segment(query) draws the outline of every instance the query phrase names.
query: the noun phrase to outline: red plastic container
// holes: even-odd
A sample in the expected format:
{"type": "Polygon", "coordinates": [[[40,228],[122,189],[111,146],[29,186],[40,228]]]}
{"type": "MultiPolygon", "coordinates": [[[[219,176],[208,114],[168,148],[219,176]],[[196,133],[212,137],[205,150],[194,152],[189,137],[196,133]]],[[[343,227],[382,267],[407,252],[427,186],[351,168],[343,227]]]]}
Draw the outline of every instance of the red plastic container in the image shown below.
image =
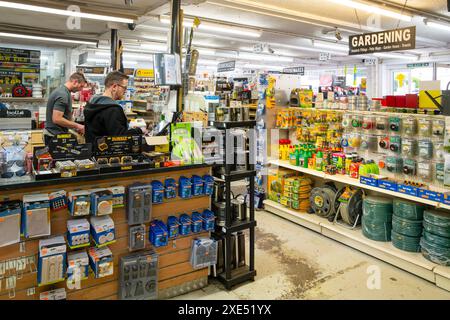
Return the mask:
{"type": "Polygon", "coordinates": [[[396,99],[395,96],[391,95],[389,95],[385,97],[386,101],[386,106],[389,107],[395,107],[396,103],[396,99]]]}
{"type": "Polygon", "coordinates": [[[395,107],[400,108],[405,108],[406,106],[406,98],[403,94],[402,96],[395,96],[395,107]]]}
{"type": "Polygon", "coordinates": [[[405,105],[406,108],[418,108],[419,102],[418,95],[416,94],[408,94],[404,97],[406,98],[405,105]]]}

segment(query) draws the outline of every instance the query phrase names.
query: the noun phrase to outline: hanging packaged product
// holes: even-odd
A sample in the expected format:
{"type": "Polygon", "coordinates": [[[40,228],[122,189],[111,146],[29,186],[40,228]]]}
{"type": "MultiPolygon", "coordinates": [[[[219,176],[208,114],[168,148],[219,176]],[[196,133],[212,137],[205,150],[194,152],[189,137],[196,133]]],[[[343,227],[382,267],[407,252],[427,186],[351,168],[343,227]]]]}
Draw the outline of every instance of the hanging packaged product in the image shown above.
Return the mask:
{"type": "Polygon", "coordinates": [[[386,160],[386,170],[390,173],[396,174],[398,173],[402,173],[403,171],[403,159],[399,157],[387,157],[386,160]]]}
{"type": "Polygon", "coordinates": [[[48,285],[63,281],[64,281],[66,272],[66,253],[67,247],[63,236],[56,237],[39,241],[38,265],[37,270],[38,286],[48,285]]]}
{"type": "Polygon", "coordinates": [[[86,216],[90,214],[91,200],[90,196],[90,192],[86,190],[80,190],[76,191],[68,192],[69,210],[70,214],[75,217],[80,216],[86,216]]]}
{"type": "Polygon", "coordinates": [[[210,210],[207,209],[203,211],[202,215],[203,221],[202,219],[202,224],[203,230],[207,231],[211,231],[211,232],[215,230],[215,217],[214,213],[210,210]]]}
{"type": "Polygon", "coordinates": [[[162,182],[157,180],[155,180],[151,182],[152,192],[152,203],[155,204],[159,204],[163,203],[164,195],[164,187],[162,182]]]}
{"type": "Polygon", "coordinates": [[[40,293],[39,300],[44,301],[61,300],[65,300],[67,299],[67,295],[64,287],[59,289],[57,289],[44,292],[40,293]]]}
{"type": "Polygon", "coordinates": [[[59,191],[53,192],[49,194],[50,206],[52,211],[58,211],[64,209],[68,207],[67,195],[65,190],[61,190],[59,191]]]}
{"type": "Polygon", "coordinates": [[[432,163],[430,162],[418,162],[417,165],[417,176],[422,180],[428,182],[432,180],[432,163]]]}
{"type": "Polygon", "coordinates": [[[0,202],[0,247],[6,246],[20,242],[21,230],[22,201],[8,201],[0,202]]]}
{"type": "Polygon", "coordinates": [[[419,156],[424,159],[428,160],[433,158],[433,143],[429,140],[419,140],[418,145],[419,156]]]}
{"type": "Polygon", "coordinates": [[[113,194],[113,208],[120,208],[125,206],[125,187],[123,186],[114,186],[107,189],[113,194]]]}
{"type": "Polygon", "coordinates": [[[171,239],[177,238],[179,234],[179,230],[180,224],[178,218],[175,216],[169,216],[168,219],[167,223],[168,233],[168,238],[171,239]]]}
{"type": "Polygon", "coordinates": [[[149,184],[134,183],[136,184],[129,185],[127,189],[127,195],[126,208],[128,219],[128,224],[133,225],[145,223],[149,222],[151,220],[152,208],[152,186],[149,184]]]}
{"type": "Polygon", "coordinates": [[[388,118],[383,116],[378,116],[380,117],[376,117],[376,129],[379,131],[387,131],[388,127],[389,127],[389,123],[388,118]]]}
{"type": "Polygon", "coordinates": [[[107,247],[99,248],[91,247],[88,252],[90,265],[93,271],[96,278],[101,278],[113,275],[114,269],[114,265],[113,256],[111,250],[107,247]]]}
{"type": "Polygon", "coordinates": [[[355,128],[353,129],[357,129],[361,127],[362,127],[363,118],[359,116],[355,115],[353,115],[352,118],[351,123],[351,127],[355,128]]]}
{"type": "Polygon", "coordinates": [[[347,113],[345,114],[344,114],[342,122],[342,127],[345,128],[349,128],[351,127],[352,119],[351,115],[347,113]]]}
{"type": "Polygon", "coordinates": [[[23,202],[22,227],[25,238],[33,238],[45,236],[49,236],[51,234],[50,215],[50,204],[48,194],[32,194],[28,195],[23,195],[23,202]]]}
{"type": "Polygon", "coordinates": [[[435,151],[434,159],[436,159],[438,161],[443,161],[445,160],[445,156],[446,152],[444,147],[444,143],[442,142],[436,142],[434,145],[434,153],[435,151]]]}
{"type": "Polygon", "coordinates": [[[91,231],[92,238],[93,238],[97,247],[104,246],[115,242],[115,228],[114,221],[108,216],[101,217],[93,217],[90,219],[91,231]]]}
{"type": "Polygon", "coordinates": [[[429,137],[431,136],[432,128],[432,122],[430,119],[422,118],[420,119],[419,120],[419,135],[422,137],[429,137]]]}
{"type": "Polygon", "coordinates": [[[404,119],[403,120],[403,130],[405,135],[410,136],[414,136],[417,132],[417,122],[416,118],[412,117],[408,117],[404,119]]]}
{"type": "Polygon", "coordinates": [[[145,225],[141,224],[143,225],[131,226],[129,229],[129,251],[133,251],[140,250],[144,249],[146,244],[146,238],[145,225]]]}
{"type": "Polygon", "coordinates": [[[371,130],[375,128],[376,123],[376,119],[374,117],[370,116],[365,116],[363,120],[362,127],[365,130],[371,130]]]}
{"type": "Polygon", "coordinates": [[[198,196],[203,195],[204,183],[202,177],[195,175],[191,177],[192,187],[192,195],[194,196],[198,196]]]}
{"type": "Polygon", "coordinates": [[[175,179],[171,178],[167,178],[164,183],[164,190],[165,198],[168,199],[176,198],[177,192],[177,188],[175,179]]]}
{"type": "Polygon", "coordinates": [[[192,221],[189,215],[185,214],[181,214],[179,219],[180,227],[179,233],[184,236],[190,234],[192,229],[191,227],[192,221]]]}
{"type": "Polygon", "coordinates": [[[397,117],[389,117],[389,127],[390,131],[395,132],[400,132],[401,130],[401,118],[397,117]]]}
{"type": "Polygon", "coordinates": [[[102,216],[109,215],[113,213],[113,194],[110,190],[103,188],[93,189],[89,190],[91,193],[91,215],[96,216],[102,216]]]}
{"type": "Polygon", "coordinates": [[[179,179],[179,196],[184,199],[188,199],[192,197],[192,184],[191,179],[181,176],[179,179]]]}
{"type": "Polygon", "coordinates": [[[396,153],[400,153],[401,149],[401,144],[402,140],[400,136],[391,136],[390,139],[389,144],[389,148],[391,152],[396,153]]]}
{"type": "Polygon", "coordinates": [[[198,238],[193,241],[191,251],[191,256],[190,263],[194,269],[205,268],[217,264],[217,243],[215,240],[208,238],[198,238]]]}
{"type": "Polygon", "coordinates": [[[380,148],[380,151],[383,152],[383,150],[389,150],[389,148],[390,138],[387,136],[381,136],[380,135],[378,144],[380,148]]]}
{"type": "Polygon", "coordinates": [[[435,175],[436,173],[435,180],[439,183],[444,183],[445,173],[444,167],[445,169],[445,163],[436,163],[435,166],[435,175]]]}
{"type": "Polygon", "coordinates": [[[198,233],[202,231],[202,227],[203,221],[202,215],[198,212],[193,212],[191,216],[191,222],[192,220],[191,227],[192,233],[198,233]]]}
{"type": "Polygon", "coordinates": [[[71,283],[76,285],[78,281],[84,280],[88,278],[89,272],[89,258],[85,250],[80,252],[73,252],[68,254],[68,259],[67,272],[68,280],[67,278],[68,283],[71,283]]]}
{"type": "Polygon", "coordinates": [[[432,128],[432,132],[433,136],[439,137],[443,137],[445,133],[445,120],[433,120],[432,128]]]}
{"type": "Polygon", "coordinates": [[[68,244],[70,249],[73,249],[88,246],[90,245],[90,225],[87,219],[79,219],[75,220],[67,220],[67,238],[68,244]]]}
{"type": "Polygon", "coordinates": [[[417,161],[413,159],[405,159],[404,162],[403,169],[403,173],[408,176],[413,177],[417,175],[417,161]]]}
{"type": "Polygon", "coordinates": [[[158,220],[153,220],[150,224],[150,230],[149,239],[153,246],[156,247],[167,246],[168,244],[168,232],[167,227],[162,221],[158,220]]]}
{"type": "Polygon", "coordinates": [[[204,183],[204,187],[203,192],[205,195],[210,196],[213,194],[214,184],[214,179],[212,176],[208,175],[204,175],[202,179],[203,179],[204,183]]]}
{"type": "Polygon", "coordinates": [[[401,148],[401,152],[404,157],[413,157],[417,155],[417,151],[418,147],[417,140],[413,139],[405,138],[402,139],[401,148]]]}

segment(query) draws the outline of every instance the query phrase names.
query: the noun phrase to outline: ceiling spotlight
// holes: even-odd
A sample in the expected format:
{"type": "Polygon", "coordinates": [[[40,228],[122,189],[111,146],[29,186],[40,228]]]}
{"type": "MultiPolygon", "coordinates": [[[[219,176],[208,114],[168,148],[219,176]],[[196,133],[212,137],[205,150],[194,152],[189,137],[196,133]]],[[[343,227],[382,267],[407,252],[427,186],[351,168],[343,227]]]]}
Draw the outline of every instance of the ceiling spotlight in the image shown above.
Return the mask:
{"type": "Polygon", "coordinates": [[[324,29],[322,30],[322,34],[327,35],[325,34],[334,33],[335,38],[340,41],[343,39],[343,38],[339,29],[336,27],[337,28],[328,29],[324,29]]]}

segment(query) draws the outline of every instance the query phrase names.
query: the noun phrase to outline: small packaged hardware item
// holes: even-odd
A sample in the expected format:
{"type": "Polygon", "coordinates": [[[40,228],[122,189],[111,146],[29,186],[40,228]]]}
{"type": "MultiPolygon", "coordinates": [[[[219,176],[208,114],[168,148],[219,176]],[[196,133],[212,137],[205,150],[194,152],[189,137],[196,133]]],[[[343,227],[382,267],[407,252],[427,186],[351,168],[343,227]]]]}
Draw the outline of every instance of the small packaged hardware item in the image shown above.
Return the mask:
{"type": "Polygon", "coordinates": [[[13,201],[0,202],[0,247],[6,246],[20,242],[21,226],[22,202],[17,200],[13,201]]]}
{"type": "Polygon", "coordinates": [[[91,194],[91,214],[94,216],[101,216],[108,215],[113,213],[113,193],[107,189],[101,188],[99,189],[94,189],[90,190],[91,194]]]}
{"type": "Polygon", "coordinates": [[[67,195],[65,190],[61,190],[59,191],[53,192],[49,194],[50,206],[52,211],[56,211],[60,210],[65,209],[68,207],[67,195]]]}
{"type": "Polygon", "coordinates": [[[109,162],[107,158],[98,158],[97,161],[98,165],[100,165],[104,166],[109,164],[109,162]]]}
{"type": "Polygon", "coordinates": [[[75,160],[74,162],[77,168],[77,170],[81,171],[86,170],[91,170],[95,168],[95,164],[92,160],[86,159],[82,160],[75,160]]]}
{"type": "Polygon", "coordinates": [[[77,168],[74,162],[70,161],[56,161],[55,166],[55,167],[60,173],[62,178],[63,177],[73,177],[77,175],[77,168]]]}
{"type": "Polygon", "coordinates": [[[432,124],[431,120],[425,118],[421,118],[420,120],[419,118],[419,135],[423,137],[428,137],[431,135],[432,129],[432,124]]]}
{"type": "Polygon", "coordinates": [[[162,221],[158,220],[153,220],[150,225],[150,236],[149,234],[150,241],[154,247],[168,246],[168,232],[167,227],[162,221]]]}
{"type": "Polygon", "coordinates": [[[412,117],[408,117],[403,120],[403,124],[404,132],[405,135],[412,136],[416,134],[417,132],[417,123],[416,118],[412,117]]]}
{"type": "Polygon", "coordinates": [[[374,129],[376,124],[376,120],[375,118],[370,116],[365,116],[361,127],[365,130],[370,130],[374,129]]]}
{"type": "Polygon", "coordinates": [[[386,168],[388,172],[393,173],[401,173],[403,170],[403,159],[398,157],[387,157],[386,160],[386,168]]]}
{"type": "Polygon", "coordinates": [[[115,228],[114,221],[108,216],[104,216],[100,217],[92,217],[90,220],[92,238],[93,238],[97,246],[103,246],[112,243],[115,239],[115,228]]]}
{"type": "Polygon", "coordinates": [[[67,247],[63,236],[56,237],[39,241],[38,268],[37,267],[38,275],[38,286],[53,284],[64,280],[66,272],[66,253],[67,247]]]}
{"type": "Polygon", "coordinates": [[[192,221],[189,215],[185,214],[181,214],[183,215],[180,215],[179,222],[180,223],[179,230],[180,235],[184,235],[182,236],[189,235],[191,232],[191,227],[192,221]]]}
{"type": "Polygon", "coordinates": [[[145,248],[145,237],[146,239],[145,225],[139,225],[135,226],[131,226],[129,230],[129,250],[132,251],[140,250],[145,248]]]}
{"type": "Polygon", "coordinates": [[[177,217],[173,216],[169,216],[167,221],[168,235],[169,239],[173,239],[179,236],[179,228],[180,224],[177,217]]]}
{"type": "Polygon", "coordinates": [[[417,173],[418,177],[423,180],[426,181],[431,181],[432,177],[432,166],[431,162],[419,162],[418,164],[417,173]]]}
{"type": "Polygon", "coordinates": [[[102,278],[108,276],[113,275],[114,268],[114,264],[113,257],[111,250],[107,247],[99,248],[91,247],[88,252],[89,256],[89,260],[91,268],[94,272],[95,278],[102,278]]]}
{"type": "Polygon", "coordinates": [[[440,183],[444,183],[445,171],[444,172],[445,163],[436,163],[436,181],[440,183]]]}
{"type": "Polygon", "coordinates": [[[404,157],[414,157],[417,153],[417,142],[415,139],[411,139],[407,138],[409,139],[402,139],[401,149],[402,151],[401,152],[404,157]]]}
{"type": "Polygon", "coordinates": [[[177,192],[176,193],[177,188],[175,179],[169,178],[167,178],[164,183],[164,185],[165,197],[168,199],[176,198],[177,192]]]}
{"type": "Polygon", "coordinates": [[[151,220],[152,204],[152,186],[149,184],[144,184],[136,183],[128,186],[127,191],[127,200],[126,207],[128,219],[128,224],[133,225],[145,223],[149,222],[151,220]]]}
{"type": "Polygon", "coordinates": [[[193,212],[191,216],[191,222],[192,220],[191,227],[193,233],[198,233],[202,231],[202,227],[203,221],[202,215],[198,212],[193,212]]]}
{"type": "Polygon", "coordinates": [[[90,214],[91,200],[90,196],[90,192],[86,190],[80,190],[76,191],[68,192],[69,210],[70,214],[75,217],[80,216],[85,216],[90,214]]]}
{"type": "Polygon", "coordinates": [[[120,160],[120,163],[123,164],[128,164],[132,163],[133,159],[131,156],[122,156],[120,160]]]}
{"type": "Polygon", "coordinates": [[[433,136],[442,137],[445,133],[445,120],[433,120],[433,125],[432,132],[433,136]]]}
{"type": "Polygon", "coordinates": [[[389,147],[390,151],[394,152],[395,153],[400,153],[401,149],[401,142],[402,140],[400,136],[391,136],[390,139],[389,143],[389,147]]]}
{"type": "Polygon", "coordinates": [[[208,175],[204,175],[203,178],[204,184],[204,188],[203,193],[208,196],[212,195],[213,193],[214,182],[214,178],[212,176],[208,175]]]}
{"type": "Polygon", "coordinates": [[[192,195],[195,196],[203,195],[203,191],[204,185],[202,177],[195,175],[191,177],[192,181],[192,195]]]}
{"type": "Polygon", "coordinates": [[[22,217],[23,231],[25,238],[34,238],[36,237],[49,236],[51,233],[50,216],[50,203],[48,194],[31,194],[23,196],[23,213],[22,217]]]}
{"type": "Polygon", "coordinates": [[[416,160],[412,159],[405,159],[404,162],[403,169],[403,173],[406,175],[412,176],[416,176],[417,172],[417,164],[416,160]]]}
{"type": "Polygon", "coordinates": [[[67,296],[65,289],[66,288],[60,288],[58,289],[52,290],[40,293],[40,299],[38,299],[44,301],[61,300],[66,300],[67,296]]]}
{"type": "Polygon", "coordinates": [[[81,251],[77,252],[72,252],[68,254],[68,264],[67,271],[68,281],[75,284],[79,281],[87,279],[89,274],[89,258],[86,251],[81,251]]]}
{"type": "Polygon", "coordinates": [[[155,204],[159,204],[163,203],[164,195],[164,188],[163,184],[159,181],[156,180],[151,182],[152,190],[152,203],[155,204]]]}
{"type": "Polygon", "coordinates": [[[420,157],[427,160],[432,159],[433,155],[433,143],[429,140],[419,140],[418,145],[418,152],[420,157]]]}
{"type": "Polygon", "coordinates": [[[158,291],[158,255],[153,251],[149,251],[136,253],[120,258],[120,272],[119,279],[120,285],[119,292],[121,300],[148,300],[157,299],[158,291]]]}
{"type": "Polygon", "coordinates": [[[215,217],[214,213],[211,210],[205,209],[202,214],[203,222],[203,229],[206,231],[214,231],[215,229],[215,217]]]}
{"type": "Polygon", "coordinates": [[[386,117],[376,117],[376,129],[380,131],[386,131],[389,125],[388,122],[388,118],[386,117]]]}
{"type": "Polygon", "coordinates": [[[87,219],[79,219],[75,220],[67,220],[67,239],[70,250],[71,249],[87,246],[90,244],[90,225],[87,219]]]}
{"type": "Polygon", "coordinates": [[[179,179],[179,196],[184,199],[187,199],[192,197],[192,186],[191,179],[181,176],[179,179]]]}
{"type": "Polygon", "coordinates": [[[209,238],[198,238],[193,241],[191,251],[191,257],[190,261],[193,268],[195,269],[208,267],[217,264],[217,241],[209,238]]]}
{"type": "Polygon", "coordinates": [[[401,130],[401,118],[397,117],[389,117],[389,127],[390,131],[395,132],[400,132],[401,130]]]}
{"type": "Polygon", "coordinates": [[[125,206],[125,187],[123,186],[114,186],[107,189],[113,194],[113,208],[120,208],[125,206]]]}

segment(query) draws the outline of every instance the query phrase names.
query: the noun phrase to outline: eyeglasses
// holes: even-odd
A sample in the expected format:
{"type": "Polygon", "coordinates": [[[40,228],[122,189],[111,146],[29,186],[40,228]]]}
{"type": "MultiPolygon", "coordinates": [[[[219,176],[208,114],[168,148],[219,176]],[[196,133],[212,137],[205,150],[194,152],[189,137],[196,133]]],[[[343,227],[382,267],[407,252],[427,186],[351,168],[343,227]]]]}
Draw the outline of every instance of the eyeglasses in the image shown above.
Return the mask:
{"type": "Polygon", "coordinates": [[[127,86],[122,86],[124,85],[116,84],[123,89],[124,89],[125,92],[127,90],[127,86]]]}

